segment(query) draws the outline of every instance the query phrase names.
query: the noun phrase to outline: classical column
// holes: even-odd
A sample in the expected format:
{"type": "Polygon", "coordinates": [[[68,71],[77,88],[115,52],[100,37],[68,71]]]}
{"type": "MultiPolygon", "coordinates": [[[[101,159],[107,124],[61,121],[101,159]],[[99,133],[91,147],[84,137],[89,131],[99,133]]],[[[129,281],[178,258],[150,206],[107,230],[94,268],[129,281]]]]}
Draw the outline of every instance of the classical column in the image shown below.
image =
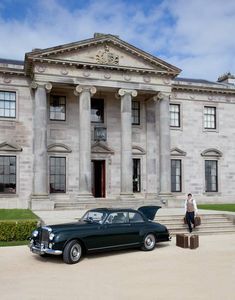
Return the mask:
{"type": "Polygon", "coordinates": [[[133,184],[132,179],[133,181],[132,158],[132,98],[137,96],[137,90],[121,89],[117,92],[121,97],[121,196],[126,197],[133,196],[133,184]]]}
{"type": "Polygon", "coordinates": [[[91,115],[90,109],[91,105],[91,95],[96,94],[96,88],[92,86],[86,86],[78,85],[75,89],[75,95],[79,97],[79,196],[87,196],[92,197],[91,190],[91,119],[90,115],[91,115]]]}
{"type": "Polygon", "coordinates": [[[33,193],[32,198],[39,198],[48,197],[48,166],[47,143],[47,121],[48,117],[47,110],[47,93],[49,93],[52,87],[52,83],[41,84],[35,83],[37,82],[32,82],[31,87],[35,92],[34,97],[34,137],[33,144],[34,162],[33,193]]]}
{"type": "Polygon", "coordinates": [[[158,108],[155,112],[158,114],[159,122],[159,140],[160,146],[159,144],[160,160],[160,195],[162,198],[167,197],[171,195],[171,178],[170,155],[170,126],[169,122],[170,118],[169,111],[169,94],[165,94],[161,92],[157,96],[158,103],[157,104],[158,108]]]}

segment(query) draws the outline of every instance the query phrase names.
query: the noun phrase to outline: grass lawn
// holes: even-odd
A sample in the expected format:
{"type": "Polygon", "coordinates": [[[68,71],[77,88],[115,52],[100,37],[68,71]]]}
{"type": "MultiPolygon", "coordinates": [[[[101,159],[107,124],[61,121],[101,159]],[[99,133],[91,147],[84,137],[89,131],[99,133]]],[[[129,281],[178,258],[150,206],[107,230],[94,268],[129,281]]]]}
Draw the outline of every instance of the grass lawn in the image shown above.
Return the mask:
{"type": "MultiPolygon", "coordinates": [[[[38,216],[34,214],[31,210],[27,209],[0,209],[0,223],[1,221],[10,220],[15,220],[13,221],[20,220],[38,220],[39,218],[38,216]]],[[[7,241],[9,242],[4,241],[0,241],[0,247],[9,246],[15,246],[24,245],[28,244],[29,241],[27,240],[23,240],[25,241],[7,241]]]]}
{"type": "Polygon", "coordinates": [[[199,204],[198,207],[200,209],[210,210],[223,211],[235,212],[235,204],[199,204]]]}
{"type": "Polygon", "coordinates": [[[0,221],[3,220],[25,220],[29,219],[31,220],[38,219],[38,216],[34,214],[31,210],[27,209],[0,209],[0,221]]]}

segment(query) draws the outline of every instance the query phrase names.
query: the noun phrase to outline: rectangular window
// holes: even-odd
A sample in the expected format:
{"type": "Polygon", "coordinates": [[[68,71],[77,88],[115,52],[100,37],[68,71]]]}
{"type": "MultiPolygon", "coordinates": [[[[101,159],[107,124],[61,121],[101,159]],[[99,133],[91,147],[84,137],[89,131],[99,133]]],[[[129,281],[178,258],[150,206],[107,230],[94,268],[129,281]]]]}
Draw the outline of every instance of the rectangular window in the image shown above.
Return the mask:
{"type": "Polygon", "coordinates": [[[171,191],[174,192],[181,192],[182,190],[182,179],[181,181],[182,175],[181,164],[181,160],[173,159],[171,161],[171,191]]]}
{"type": "Polygon", "coordinates": [[[218,190],[218,172],[217,161],[215,160],[206,160],[205,163],[205,176],[206,192],[217,192],[218,190]]]}
{"type": "Polygon", "coordinates": [[[133,192],[141,192],[141,168],[140,159],[133,159],[133,192]]]}
{"type": "Polygon", "coordinates": [[[66,117],[66,98],[65,96],[61,96],[51,95],[50,100],[50,120],[52,120],[65,121],[66,117]]]}
{"type": "Polygon", "coordinates": [[[204,109],[204,128],[207,129],[216,129],[216,107],[211,107],[205,106],[204,109]]]}
{"type": "Polygon", "coordinates": [[[16,192],[16,156],[0,156],[0,193],[6,193],[15,194],[16,192]]]}
{"type": "Polygon", "coordinates": [[[66,158],[64,157],[50,157],[50,193],[65,193],[66,191],[66,158]]]}
{"type": "Polygon", "coordinates": [[[0,117],[9,118],[15,118],[16,116],[16,93],[14,92],[0,91],[0,117]]]}
{"type": "Polygon", "coordinates": [[[180,127],[180,105],[178,104],[170,104],[170,126],[173,127],[180,127]]]}
{"type": "Polygon", "coordinates": [[[132,125],[140,125],[140,102],[138,101],[132,101],[132,125]]]}
{"type": "Polygon", "coordinates": [[[104,123],[104,100],[102,99],[97,99],[93,98],[95,99],[91,99],[91,122],[96,123],[104,123]]]}

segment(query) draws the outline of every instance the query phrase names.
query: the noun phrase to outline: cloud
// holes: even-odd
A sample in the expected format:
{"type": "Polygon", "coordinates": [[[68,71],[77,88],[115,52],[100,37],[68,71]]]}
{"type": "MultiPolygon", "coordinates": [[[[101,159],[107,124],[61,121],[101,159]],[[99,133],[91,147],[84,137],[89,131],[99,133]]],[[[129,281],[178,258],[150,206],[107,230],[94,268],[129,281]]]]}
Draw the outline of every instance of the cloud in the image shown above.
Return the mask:
{"type": "Polygon", "coordinates": [[[30,51],[34,48],[45,48],[93,37],[94,32],[100,32],[116,34],[122,39],[164,60],[177,66],[183,70],[182,76],[195,78],[196,77],[216,80],[218,76],[227,71],[235,72],[234,54],[235,50],[235,40],[233,36],[235,25],[235,2],[231,0],[222,1],[218,0],[199,0],[195,1],[179,0],[147,0],[143,1],[125,0],[116,1],[112,0],[86,1],[43,0],[31,2],[25,1],[26,7],[20,6],[18,0],[2,0],[0,7],[0,38],[1,42],[0,57],[16,59],[23,59],[25,53],[30,51]],[[6,17],[4,11],[8,5],[15,1],[25,13],[6,17]]]}

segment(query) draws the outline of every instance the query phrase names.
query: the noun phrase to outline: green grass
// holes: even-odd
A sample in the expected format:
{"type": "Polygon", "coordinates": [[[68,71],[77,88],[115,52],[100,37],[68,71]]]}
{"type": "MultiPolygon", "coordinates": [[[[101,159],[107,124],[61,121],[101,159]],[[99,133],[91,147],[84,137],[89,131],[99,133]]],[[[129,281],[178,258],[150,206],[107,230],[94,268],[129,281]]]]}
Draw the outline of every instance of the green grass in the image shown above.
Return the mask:
{"type": "Polygon", "coordinates": [[[0,241],[0,247],[14,246],[18,246],[25,245],[29,244],[29,241],[27,240],[23,240],[25,241],[10,241],[6,242],[4,241],[0,241]]]}
{"type": "Polygon", "coordinates": [[[235,212],[235,204],[199,204],[198,207],[200,209],[210,210],[223,211],[235,212]]]}
{"type": "Polygon", "coordinates": [[[34,214],[31,210],[27,209],[0,209],[0,221],[3,220],[24,220],[31,219],[29,220],[39,219],[37,215],[34,214]]]}

